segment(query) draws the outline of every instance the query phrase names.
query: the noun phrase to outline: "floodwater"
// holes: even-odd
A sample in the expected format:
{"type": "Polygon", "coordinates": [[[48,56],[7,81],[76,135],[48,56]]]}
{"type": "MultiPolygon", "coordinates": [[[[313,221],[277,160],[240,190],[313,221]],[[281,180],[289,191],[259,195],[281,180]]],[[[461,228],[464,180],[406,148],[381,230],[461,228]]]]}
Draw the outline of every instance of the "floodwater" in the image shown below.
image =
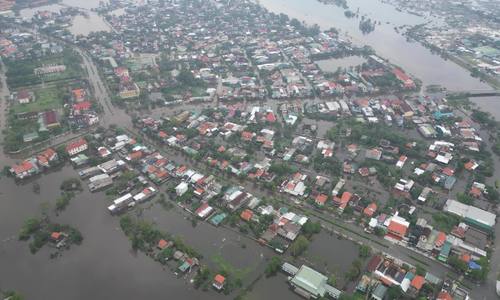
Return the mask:
{"type": "Polygon", "coordinates": [[[159,299],[172,294],[177,299],[190,299],[194,298],[217,299],[221,296],[213,292],[203,292],[195,290],[187,283],[181,279],[177,279],[170,271],[163,270],[160,264],[141,254],[131,252],[130,243],[119,227],[119,219],[111,216],[105,211],[110,200],[102,193],[92,194],[86,191],[75,197],[65,211],[59,217],[51,216],[53,221],[72,225],[80,230],[85,238],[82,245],[73,247],[59,258],[50,260],[48,247],[34,255],[30,254],[28,244],[17,240],[17,234],[25,219],[40,215],[40,205],[45,201],[49,202],[53,211],[54,202],[59,193],[59,186],[63,179],[77,175],[70,167],[64,167],[61,171],[41,176],[37,181],[41,187],[40,195],[32,193],[32,184],[16,186],[10,178],[0,178],[0,289],[13,289],[19,291],[28,299],[159,299]]]}
{"type": "Polygon", "coordinates": [[[335,59],[335,58],[323,60],[316,61],[316,62],[322,71],[327,72],[336,72],[338,68],[344,69],[348,69],[356,66],[361,65],[367,61],[363,57],[357,56],[349,56],[343,58],[335,59]]]}
{"type": "Polygon", "coordinates": [[[497,121],[500,120],[500,96],[490,96],[488,97],[472,97],[471,96],[470,101],[476,104],[479,109],[486,112],[489,112],[497,121]]]}
{"type": "MultiPolygon", "coordinates": [[[[68,165],[59,170],[39,176],[31,182],[17,186],[12,179],[4,177],[0,179],[0,282],[0,289],[13,289],[19,291],[28,299],[159,299],[168,294],[176,299],[219,299],[223,296],[212,291],[204,292],[194,289],[191,284],[183,279],[176,278],[169,270],[164,270],[160,264],[142,254],[131,251],[130,243],[119,227],[119,218],[108,214],[106,208],[112,200],[103,193],[90,193],[86,190],[74,198],[66,209],[57,217],[53,212],[55,200],[60,195],[59,186],[64,179],[77,176],[75,171],[68,165]],[[80,230],[85,238],[82,245],[73,247],[57,259],[49,259],[51,248],[45,247],[33,256],[29,251],[28,243],[17,240],[17,235],[23,223],[27,218],[41,215],[44,206],[54,222],[71,225],[80,230]],[[41,187],[40,195],[33,192],[33,182],[37,182],[41,187]],[[54,293],[54,286],[58,286],[58,292],[54,293]]],[[[274,255],[272,251],[230,229],[222,227],[218,228],[200,221],[194,228],[189,219],[177,208],[166,211],[160,205],[147,203],[144,207],[141,217],[152,222],[160,229],[180,237],[205,257],[201,261],[217,269],[217,258],[222,257],[225,261],[245,274],[245,283],[252,281],[263,271],[270,257],[274,255]]],[[[330,267],[341,270],[345,269],[344,263],[350,263],[352,254],[356,255],[356,247],[352,242],[340,241],[325,234],[319,234],[311,244],[310,251],[313,262],[318,257],[325,257],[330,267]],[[328,256],[334,249],[338,253],[334,256],[328,256]]],[[[277,286],[259,282],[259,299],[273,299],[280,295],[291,293],[285,280],[277,286]]],[[[233,294],[223,298],[233,299],[233,294]]]]}
{"type": "Polygon", "coordinates": [[[284,13],[310,24],[317,24],[324,29],[335,28],[340,29],[342,37],[349,36],[355,44],[371,46],[380,56],[387,58],[393,63],[400,66],[413,75],[422,80],[424,85],[439,84],[451,90],[489,89],[488,85],[470,76],[469,72],[450,61],[446,61],[439,56],[431,53],[428,49],[415,42],[409,42],[394,30],[396,26],[420,24],[429,21],[421,17],[398,11],[388,4],[384,4],[377,0],[368,1],[364,0],[347,0],[350,10],[355,12],[359,8],[359,16],[366,15],[373,20],[381,21],[372,33],[363,35],[359,29],[359,19],[345,17],[343,9],[333,5],[327,5],[315,0],[259,0],[260,4],[275,13],[284,13]]]}
{"type": "MultiPolygon", "coordinates": [[[[99,2],[93,3],[95,1],[76,1],[66,0],[62,2],[65,5],[80,7],[86,10],[85,12],[88,16],[78,15],[74,17],[68,29],[72,34],[79,35],[87,35],[92,32],[103,31],[111,31],[111,27],[105,22],[104,18],[100,16],[96,13],[89,10],[94,7],[97,7],[99,2]]],[[[24,9],[20,11],[20,16],[26,19],[31,19],[37,12],[42,11],[58,12],[65,6],[57,4],[50,5],[24,9]]]]}
{"type": "Polygon", "coordinates": [[[111,27],[107,24],[103,18],[97,14],[93,12],[88,12],[88,17],[80,15],[73,17],[72,24],[69,28],[70,32],[76,35],[87,35],[91,33],[91,32],[106,31],[108,32],[111,31],[111,27]]]}

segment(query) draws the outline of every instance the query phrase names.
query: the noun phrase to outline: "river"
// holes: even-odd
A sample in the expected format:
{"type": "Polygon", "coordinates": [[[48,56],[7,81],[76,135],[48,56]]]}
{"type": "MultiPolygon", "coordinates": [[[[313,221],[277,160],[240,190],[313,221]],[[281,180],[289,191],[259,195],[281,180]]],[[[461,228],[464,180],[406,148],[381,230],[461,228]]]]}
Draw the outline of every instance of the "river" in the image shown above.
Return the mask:
{"type": "Polygon", "coordinates": [[[356,11],[358,7],[361,15],[366,15],[374,20],[380,21],[382,25],[377,25],[375,31],[364,36],[359,29],[359,19],[345,17],[343,9],[333,5],[327,5],[314,0],[259,0],[260,4],[275,13],[284,13],[310,24],[318,24],[322,29],[335,28],[340,29],[343,36],[347,34],[355,44],[371,46],[380,56],[390,59],[391,62],[404,68],[405,70],[423,81],[424,85],[433,84],[439,84],[453,90],[488,89],[488,85],[470,76],[468,71],[449,61],[443,60],[440,56],[432,54],[428,49],[415,42],[409,42],[394,30],[395,26],[420,24],[429,20],[421,17],[398,11],[391,6],[376,0],[369,1],[363,0],[347,0],[351,11],[356,11]]]}

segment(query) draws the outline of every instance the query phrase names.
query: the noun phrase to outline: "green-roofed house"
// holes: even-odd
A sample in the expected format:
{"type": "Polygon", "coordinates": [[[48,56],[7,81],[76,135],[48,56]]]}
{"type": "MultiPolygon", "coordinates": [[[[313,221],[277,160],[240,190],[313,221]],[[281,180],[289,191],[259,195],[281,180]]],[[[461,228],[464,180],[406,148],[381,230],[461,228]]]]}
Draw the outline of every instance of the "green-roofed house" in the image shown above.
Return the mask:
{"type": "Polygon", "coordinates": [[[441,249],[441,250],[438,256],[438,260],[443,261],[441,262],[446,262],[448,259],[449,255],[451,251],[451,247],[452,245],[450,242],[446,241],[441,249]]]}
{"type": "Polygon", "coordinates": [[[328,278],[324,275],[307,266],[302,265],[294,277],[291,278],[290,283],[294,288],[295,292],[307,298],[312,298],[314,299],[322,297],[327,294],[334,298],[338,298],[342,292],[327,284],[328,278]]]}
{"type": "Polygon", "coordinates": [[[215,226],[219,226],[224,220],[227,216],[227,214],[225,213],[220,213],[211,218],[209,222],[215,226]]]}

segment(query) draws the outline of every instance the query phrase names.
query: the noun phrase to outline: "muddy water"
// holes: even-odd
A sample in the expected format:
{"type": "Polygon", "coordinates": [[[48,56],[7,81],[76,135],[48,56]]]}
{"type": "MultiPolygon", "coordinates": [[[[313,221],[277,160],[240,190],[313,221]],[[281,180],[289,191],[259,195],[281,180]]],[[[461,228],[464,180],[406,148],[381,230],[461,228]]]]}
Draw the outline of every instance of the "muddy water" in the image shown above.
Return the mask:
{"type": "Polygon", "coordinates": [[[168,295],[176,299],[219,299],[220,295],[213,292],[207,293],[195,290],[186,282],[177,278],[169,271],[163,270],[160,264],[141,254],[136,254],[130,251],[130,243],[119,228],[118,218],[112,217],[105,211],[109,201],[103,193],[93,194],[86,191],[74,198],[66,210],[58,217],[52,216],[53,221],[72,225],[80,230],[85,238],[83,244],[64,253],[62,257],[53,260],[49,258],[50,250],[46,247],[35,255],[30,254],[27,243],[18,241],[17,234],[26,218],[40,215],[40,204],[45,201],[49,202],[53,211],[54,200],[59,194],[59,186],[63,179],[77,175],[70,167],[66,167],[59,172],[42,176],[37,181],[41,187],[40,195],[33,194],[31,184],[16,186],[10,178],[1,178],[0,184],[0,289],[15,289],[30,299],[160,299],[168,295]]]}

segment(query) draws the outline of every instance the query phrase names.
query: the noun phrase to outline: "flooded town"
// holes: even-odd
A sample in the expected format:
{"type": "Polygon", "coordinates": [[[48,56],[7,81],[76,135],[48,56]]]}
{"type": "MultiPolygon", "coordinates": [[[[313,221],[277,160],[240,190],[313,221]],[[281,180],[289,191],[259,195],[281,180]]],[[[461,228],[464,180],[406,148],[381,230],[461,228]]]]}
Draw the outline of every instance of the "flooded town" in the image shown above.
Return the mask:
{"type": "Polygon", "coordinates": [[[500,82],[499,4],[492,0],[479,1],[321,0],[37,0],[0,0],[0,273],[0,299],[304,299],[496,299],[500,297],[500,258],[497,217],[500,197],[500,82]]]}

